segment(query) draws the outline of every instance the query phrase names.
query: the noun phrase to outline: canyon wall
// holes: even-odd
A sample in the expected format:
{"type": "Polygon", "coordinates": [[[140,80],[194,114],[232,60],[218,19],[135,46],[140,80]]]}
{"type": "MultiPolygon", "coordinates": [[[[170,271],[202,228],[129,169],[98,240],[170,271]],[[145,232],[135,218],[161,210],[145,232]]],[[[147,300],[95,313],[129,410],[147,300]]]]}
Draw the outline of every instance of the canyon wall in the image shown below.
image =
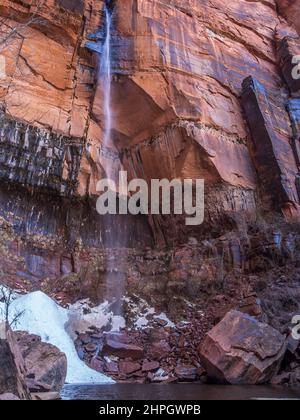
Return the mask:
{"type": "Polygon", "coordinates": [[[290,24],[294,25],[294,26],[299,34],[300,32],[300,15],[299,2],[296,0],[276,0],[277,6],[278,6],[278,10],[287,20],[290,24]]]}
{"type": "MultiPolygon", "coordinates": [[[[0,0],[0,15],[6,23],[0,27],[3,34],[16,26],[18,34],[0,53],[5,62],[5,74],[0,75],[0,141],[1,215],[19,235],[40,235],[46,243],[50,239],[59,242],[62,249],[55,264],[62,268],[66,259],[69,272],[73,270],[72,253],[75,245],[84,247],[108,245],[111,229],[127,229],[131,238],[130,246],[172,245],[196,238],[218,237],[263,213],[283,215],[288,221],[299,217],[299,196],[300,80],[292,77],[293,57],[300,54],[299,25],[299,1],[287,1],[203,0],[116,0],[109,2],[113,12],[112,43],[112,104],[113,122],[111,147],[104,147],[102,143],[104,126],[103,94],[99,74],[99,61],[106,32],[102,1],[36,0],[0,0]],[[153,178],[203,178],[205,182],[205,223],[197,228],[185,226],[183,216],[166,216],[131,218],[113,224],[97,216],[95,210],[96,182],[105,176],[108,165],[128,170],[130,177],[153,178]]],[[[50,248],[35,241],[28,253],[23,250],[21,254],[41,258],[41,250],[50,248]]]]}

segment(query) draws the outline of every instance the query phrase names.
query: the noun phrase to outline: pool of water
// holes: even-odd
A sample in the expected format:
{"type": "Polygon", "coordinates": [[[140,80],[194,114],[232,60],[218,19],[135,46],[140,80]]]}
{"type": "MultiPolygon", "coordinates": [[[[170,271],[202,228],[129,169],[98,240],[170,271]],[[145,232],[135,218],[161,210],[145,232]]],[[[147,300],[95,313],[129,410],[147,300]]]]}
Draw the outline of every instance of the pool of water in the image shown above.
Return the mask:
{"type": "Polygon", "coordinates": [[[300,388],[277,387],[269,386],[244,386],[189,384],[175,384],[161,385],[151,384],[147,385],[133,384],[114,384],[110,385],[65,385],[61,394],[63,400],[97,400],[102,401],[125,400],[209,400],[238,400],[261,399],[296,399],[300,400],[300,388]]]}

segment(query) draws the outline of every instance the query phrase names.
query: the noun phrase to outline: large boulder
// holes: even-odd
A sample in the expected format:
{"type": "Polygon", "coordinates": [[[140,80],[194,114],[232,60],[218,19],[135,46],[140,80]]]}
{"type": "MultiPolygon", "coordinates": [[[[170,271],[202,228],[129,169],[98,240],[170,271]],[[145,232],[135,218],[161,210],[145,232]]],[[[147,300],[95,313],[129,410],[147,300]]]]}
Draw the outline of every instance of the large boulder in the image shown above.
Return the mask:
{"type": "Polygon", "coordinates": [[[67,371],[67,359],[65,354],[61,352],[58,348],[48,343],[42,342],[39,336],[22,332],[17,332],[16,335],[18,344],[24,358],[28,374],[27,384],[32,392],[39,392],[55,391],[59,392],[62,388],[65,382],[67,371]]]}
{"type": "Polygon", "coordinates": [[[16,398],[25,400],[31,398],[25,379],[26,373],[26,369],[24,361],[15,340],[13,333],[6,323],[0,323],[0,360],[1,364],[0,371],[0,393],[2,399],[12,399],[12,395],[16,398]]]}
{"type": "Polygon", "coordinates": [[[285,337],[269,325],[260,322],[256,319],[244,313],[234,310],[232,310],[208,333],[199,349],[201,361],[206,370],[210,379],[219,383],[242,384],[259,384],[268,382],[277,372],[286,350],[286,342],[285,337]]]}

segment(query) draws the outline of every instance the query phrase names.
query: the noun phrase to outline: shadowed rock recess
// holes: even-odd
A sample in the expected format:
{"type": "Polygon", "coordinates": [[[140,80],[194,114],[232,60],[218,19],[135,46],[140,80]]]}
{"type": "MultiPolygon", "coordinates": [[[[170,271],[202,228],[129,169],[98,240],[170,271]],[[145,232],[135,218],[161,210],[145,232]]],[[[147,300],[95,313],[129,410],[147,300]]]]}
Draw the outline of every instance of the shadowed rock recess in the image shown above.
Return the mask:
{"type": "MultiPolygon", "coordinates": [[[[196,332],[183,342],[180,355],[173,352],[179,337],[168,332],[166,359],[165,369],[173,369],[171,376],[187,378],[201,376],[198,346],[207,331],[222,319],[229,310],[234,309],[254,315],[259,326],[269,324],[285,336],[290,333],[292,316],[300,313],[299,259],[300,237],[300,79],[292,76],[295,65],[294,56],[300,56],[300,1],[192,0],[116,0],[108,2],[111,15],[111,143],[104,145],[105,124],[104,93],[99,69],[106,35],[105,2],[100,0],[1,0],[0,9],[1,34],[17,26],[17,33],[9,43],[0,48],[0,57],[5,69],[0,76],[0,282],[23,292],[41,290],[64,304],[87,298],[97,305],[108,296],[118,295],[113,279],[124,276],[127,295],[143,298],[161,311],[166,311],[174,322],[191,321],[196,332]],[[130,179],[205,179],[205,220],[201,226],[185,226],[185,215],[136,215],[100,216],[96,210],[96,185],[108,172],[117,174],[122,169],[127,171],[130,179]],[[182,354],[189,346],[194,362],[186,360],[182,354]],[[195,326],[198,321],[204,325],[200,330],[195,326]]],[[[122,367],[121,379],[137,379],[133,373],[142,366],[147,375],[160,365],[147,352],[147,358],[122,367]]],[[[269,380],[279,370],[277,365],[264,375],[254,374],[253,382],[269,380]]],[[[148,340],[143,332],[130,345],[143,346],[148,340]]],[[[282,360],[282,354],[275,354],[276,362],[282,360]]],[[[111,365],[117,379],[119,370],[111,365]]],[[[290,365],[285,358],[283,370],[290,365]]],[[[86,350],[85,359],[92,362],[86,350]]],[[[251,375],[256,366],[245,373],[251,375]]]]}

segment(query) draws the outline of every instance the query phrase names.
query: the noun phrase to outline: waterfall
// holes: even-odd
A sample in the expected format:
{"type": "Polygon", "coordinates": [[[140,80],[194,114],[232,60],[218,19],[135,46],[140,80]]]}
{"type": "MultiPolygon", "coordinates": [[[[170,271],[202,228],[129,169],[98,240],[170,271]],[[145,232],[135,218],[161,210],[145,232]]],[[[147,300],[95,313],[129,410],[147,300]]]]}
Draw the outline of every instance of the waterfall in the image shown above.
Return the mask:
{"type": "MultiPolygon", "coordinates": [[[[115,216],[112,215],[102,220],[106,227],[106,229],[109,234],[109,249],[107,249],[106,273],[106,300],[113,302],[113,311],[115,315],[123,315],[123,299],[125,291],[125,276],[124,272],[120,266],[120,261],[118,247],[126,242],[121,232],[116,229],[115,216]],[[118,264],[116,260],[118,258],[118,264]]],[[[112,16],[112,11],[110,7],[110,0],[107,0],[104,8],[105,18],[105,28],[106,34],[102,50],[102,54],[100,66],[100,71],[103,99],[104,123],[103,146],[109,149],[112,147],[111,135],[112,127],[111,93],[112,71],[111,46],[112,16]]],[[[107,178],[114,179],[115,172],[114,164],[107,159],[108,163],[105,169],[107,178]]],[[[125,247],[122,251],[123,258],[127,258],[127,253],[125,247]]]]}
{"type": "Polygon", "coordinates": [[[104,114],[105,118],[104,137],[103,143],[105,147],[109,146],[110,139],[111,133],[111,124],[112,126],[111,117],[111,28],[112,16],[110,10],[106,4],[104,11],[105,11],[106,35],[105,40],[103,48],[103,52],[101,64],[101,71],[103,87],[104,101],[104,114]]]}

